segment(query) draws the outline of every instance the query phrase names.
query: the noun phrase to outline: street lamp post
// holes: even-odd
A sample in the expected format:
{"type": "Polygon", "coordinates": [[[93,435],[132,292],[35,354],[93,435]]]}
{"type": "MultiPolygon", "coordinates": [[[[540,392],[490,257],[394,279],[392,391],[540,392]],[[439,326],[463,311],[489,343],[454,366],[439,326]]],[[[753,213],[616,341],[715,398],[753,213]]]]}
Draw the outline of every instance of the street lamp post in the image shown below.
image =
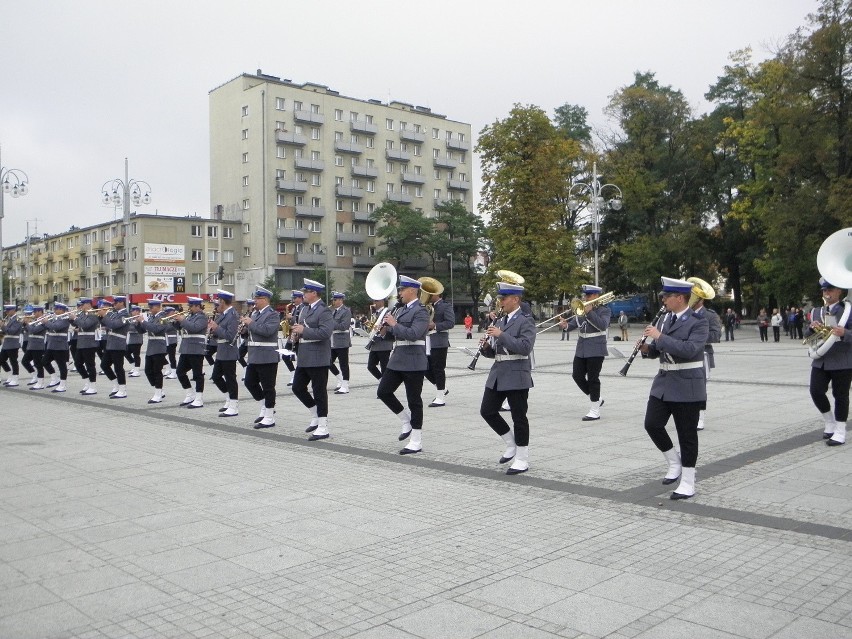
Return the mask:
{"type": "Polygon", "coordinates": [[[129,295],[127,257],[129,237],[128,229],[130,222],[130,208],[131,202],[136,206],[149,204],[151,200],[150,194],[151,188],[147,182],[129,178],[128,158],[125,158],[125,173],[124,180],[117,178],[105,182],[102,188],[102,203],[106,205],[123,206],[123,226],[122,231],[124,239],[124,249],[125,253],[124,266],[124,293],[129,295]]]}
{"type": "Polygon", "coordinates": [[[601,184],[599,180],[601,176],[597,174],[596,163],[594,161],[591,179],[588,183],[582,182],[573,182],[569,190],[568,207],[573,213],[587,207],[591,215],[592,231],[592,240],[594,251],[594,284],[598,287],[599,277],[599,251],[600,229],[600,216],[603,208],[619,211],[623,205],[622,190],[614,184],[601,184]],[[603,195],[604,190],[614,194],[609,199],[605,199],[603,195]]]}
{"type": "Polygon", "coordinates": [[[3,250],[2,233],[2,223],[4,216],[4,197],[7,192],[14,198],[25,196],[28,192],[28,178],[25,172],[14,168],[7,168],[2,166],[2,158],[0,158],[0,184],[2,184],[2,189],[0,189],[0,305],[2,305],[4,298],[3,250]]]}
{"type": "Polygon", "coordinates": [[[450,280],[450,304],[454,307],[454,294],[453,277],[453,273],[452,252],[447,254],[448,259],[450,280]]]}

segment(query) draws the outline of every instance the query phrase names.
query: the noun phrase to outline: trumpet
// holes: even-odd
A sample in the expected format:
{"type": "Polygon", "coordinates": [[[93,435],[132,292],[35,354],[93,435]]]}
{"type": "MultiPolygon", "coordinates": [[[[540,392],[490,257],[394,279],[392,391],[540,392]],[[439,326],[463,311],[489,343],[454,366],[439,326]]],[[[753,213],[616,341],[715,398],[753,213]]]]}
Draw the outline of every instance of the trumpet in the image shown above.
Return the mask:
{"type": "Polygon", "coordinates": [[[160,319],[160,323],[165,324],[169,323],[174,320],[187,315],[191,312],[187,310],[175,313],[174,313],[160,319]]]}
{"type": "MultiPolygon", "coordinates": [[[[618,299],[613,292],[608,292],[592,300],[585,302],[575,298],[570,301],[570,308],[555,315],[536,324],[537,328],[547,323],[568,313],[574,313],[563,319],[568,320],[575,316],[580,317],[584,315],[591,309],[601,305],[606,305],[618,299]]],[[[560,324],[558,322],[539,331],[537,331],[537,334],[543,333],[560,324]]]]}

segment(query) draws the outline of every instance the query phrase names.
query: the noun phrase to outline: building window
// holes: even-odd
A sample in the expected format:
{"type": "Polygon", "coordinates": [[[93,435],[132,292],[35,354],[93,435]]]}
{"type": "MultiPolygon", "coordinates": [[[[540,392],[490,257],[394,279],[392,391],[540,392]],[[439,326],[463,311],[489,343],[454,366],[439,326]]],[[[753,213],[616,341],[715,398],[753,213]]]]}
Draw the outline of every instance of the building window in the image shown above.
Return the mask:
{"type": "Polygon", "coordinates": [[[334,162],[335,166],[342,167],[343,165],[343,160],[342,156],[338,155],[335,155],[335,157],[334,162]]]}
{"type": "Polygon", "coordinates": [[[338,186],[342,186],[344,182],[344,178],[341,176],[336,176],[335,179],[335,185],[338,186]]]}
{"type": "Polygon", "coordinates": [[[315,104],[311,104],[311,105],[310,109],[311,113],[319,114],[320,112],[320,105],[315,104]]]}
{"type": "Polygon", "coordinates": [[[244,152],[242,155],[242,161],[243,163],[247,163],[249,160],[249,156],[248,152],[244,152]]]}
{"type": "Polygon", "coordinates": [[[249,108],[248,105],[243,105],[241,108],[241,114],[243,117],[248,116],[249,112],[249,108]]]}
{"type": "Polygon", "coordinates": [[[394,123],[393,119],[386,119],[386,129],[391,131],[394,130],[394,123]]]}
{"type": "Polygon", "coordinates": [[[459,155],[459,163],[462,164],[466,164],[466,153],[462,152],[459,155]]]}
{"type": "Polygon", "coordinates": [[[386,149],[391,150],[395,149],[394,148],[394,141],[392,140],[387,140],[386,143],[386,149]]]}
{"type": "Polygon", "coordinates": [[[394,164],[390,162],[389,162],[387,163],[386,164],[386,173],[390,174],[394,173],[394,164]]]}
{"type": "Polygon", "coordinates": [[[232,250],[223,250],[222,252],[223,258],[223,262],[226,263],[233,263],[234,261],[234,251],[232,250]]]}
{"type": "Polygon", "coordinates": [[[344,224],[341,222],[337,222],[336,225],[336,231],[337,233],[341,233],[344,232],[344,224]]]}
{"type": "Polygon", "coordinates": [[[360,210],[360,204],[357,200],[353,200],[352,203],[352,212],[359,212],[360,210]]]}
{"type": "Polygon", "coordinates": [[[243,176],[242,183],[244,187],[249,185],[249,176],[243,176]]]}
{"type": "Polygon", "coordinates": [[[250,257],[250,247],[246,246],[244,247],[243,248],[243,257],[250,257]]]}
{"type": "Polygon", "coordinates": [[[344,210],[343,205],[343,201],[337,198],[336,203],[336,211],[342,211],[344,210]]]}
{"type": "Polygon", "coordinates": [[[311,185],[314,186],[321,186],[321,175],[319,174],[313,174],[311,177],[311,185]]]}
{"type": "Polygon", "coordinates": [[[342,121],[343,119],[343,111],[340,109],[335,109],[334,112],[334,117],[335,121],[342,121]]]}
{"type": "Polygon", "coordinates": [[[441,179],[441,172],[438,168],[433,171],[433,175],[434,179],[438,180],[441,179]]]}
{"type": "Polygon", "coordinates": [[[367,227],[367,232],[368,236],[374,237],[376,234],[376,225],[374,224],[368,224],[367,227]]]}
{"type": "Polygon", "coordinates": [[[375,181],[373,180],[368,180],[366,183],[366,191],[369,192],[375,192],[375,181]]]}
{"type": "Polygon", "coordinates": [[[201,286],[203,283],[203,274],[201,273],[193,273],[192,276],[192,285],[195,286],[201,286]]]}
{"type": "Polygon", "coordinates": [[[311,151],[311,160],[314,161],[319,161],[320,159],[320,151],[311,151]]]}
{"type": "Polygon", "coordinates": [[[367,206],[367,212],[368,214],[372,214],[375,210],[375,203],[368,203],[367,206]]]}
{"type": "Polygon", "coordinates": [[[249,199],[243,199],[242,204],[242,208],[243,210],[247,210],[251,207],[249,206],[250,202],[249,199]]]}
{"type": "Polygon", "coordinates": [[[342,141],[343,137],[343,133],[339,131],[335,131],[334,136],[334,142],[338,142],[342,141]]]}
{"type": "Polygon", "coordinates": [[[282,146],[277,146],[276,149],[276,157],[279,159],[284,159],[287,157],[286,152],[286,148],[282,146]]]}
{"type": "Polygon", "coordinates": [[[276,130],[281,131],[286,131],[286,127],[285,122],[281,121],[276,121],[275,126],[276,124],[276,130]]]}
{"type": "Polygon", "coordinates": [[[441,189],[435,189],[434,192],[434,199],[438,201],[440,201],[441,197],[441,189]]]}
{"type": "Polygon", "coordinates": [[[350,137],[350,142],[353,144],[360,144],[360,139],[358,135],[356,134],[351,134],[350,137]]]}
{"type": "Polygon", "coordinates": [[[248,138],[248,133],[249,133],[248,129],[243,129],[242,132],[242,138],[243,140],[247,140],[248,138]]]}
{"type": "Polygon", "coordinates": [[[243,233],[246,234],[250,233],[250,225],[249,223],[245,223],[243,226],[243,233]]]}
{"type": "Polygon", "coordinates": [[[229,226],[225,226],[224,228],[223,226],[223,238],[226,239],[233,239],[234,235],[233,230],[233,228],[229,226]]]}
{"type": "Polygon", "coordinates": [[[294,205],[297,206],[302,206],[304,203],[304,197],[300,195],[294,197],[294,205]]]}
{"type": "Polygon", "coordinates": [[[321,220],[313,220],[309,222],[308,228],[309,232],[321,233],[321,220]]]}
{"type": "MultiPolygon", "coordinates": [[[[137,235],[138,233],[137,223],[133,222],[132,224],[131,222],[131,235],[137,235]]],[[[69,238],[68,244],[68,248],[72,248],[74,246],[73,239],[74,238],[69,238]]]]}
{"type": "Polygon", "coordinates": [[[311,139],[314,140],[320,140],[320,129],[316,127],[312,127],[311,130],[311,139]]]}
{"type": "Polygon", "coordinates": [[[374,139],[371,137],[367,137],[365,145],[367,149],[373,149],[374,147],[374,139]]]}
{"type": "Polygon", "coordinates": [[[421,145],[413,145],[413,155],[416,156],[421,156],[421,145]]]}
{"type": "Polygon", "coordinates": [[[433,149],[433,158],[435,159],[439,159],[440,157],[439,149],[433,149]]]}
{"type": "Polygon", "coordinates": [[[432,128],[432,138],[435,139],[439,139],[440,135],[439,129],[437,128],[432,128]]]}
{"type": "Polygon", "coordinates": [[[296,111],[300,111],[303,109],[303,105],[301,101],[294,101],[293,104],[293,110],[296,111]]]}
{"type": "Polygon", "coordinates": [[[386,186],[386,192],[390,194],[393,193],[394,193],[394,184],[392,183],[387,183],[386,186]]]}
{"type": "Polygon", "coordinates": [[[421,186],[416,186],[415,189],[415,196],[418,197],[422,197],[423,195],[423,191],[421,186]]]}
{"type": "Polygon", "coordinates": [[[293,129],[295,134],[299,135],[303,135],[304,131],[303,130],[303,126],[301,125],[294,125],[293,129]]]}
{"type": "Polygon", "coordinates": [[[215,225],[209,225],[207,228],[207,237],[210,238],[217,238],[218,236],[218,227],[215,225]]]}
{"type": "Polygon", "coordinates": [[[344,255],[344,246],[340,244],[336,244],[336,253],[337,257],[343,257],[344,255]]]}
{"type": "Polygon", "coordinates": [[[202,255],[202,250],[200,249],[192,249],[191,254],[191,260],[195,262],[201,262],[203,258],[202,255]]]}
{"type": "Polygon", "coordinates": [[[358,223],[353,223],[352,226],[352,233],[357,234],[361,233],[361,225],[358,223]]]}
{"type": "Polygon", "coordinates": [[[202,229],[201,225],[198,225],[194,224],[192,225],[191,226],[191,233],[190,233],[192,237],[202,237],[202,229]]]}
{"type": "Polygon", "coordinates": [[[321,198],[319,197],[312,197],[311,201],[311,205],[312,207],[317,208],[321,207],[321,198]]]}
{"type": "Polygon", "coordinates": [[[283,241],[279,241],[277,244],[277,253],[280,255],[286,254],[286,243],[283,241]]]}
{"type": "Polygon", "coordinates": [[[407,128],[407,123],[403,121],[400,121],[399,124],[399,130],[401,131],[405,131],[407,128]]]}
{"type": "Polygon", "coordinates": [[[208,262],[211,263],[217,263],[218,261],[218,250],[212,249],[208,249],[208,262]]]}
{"type": "Polygon", "coordinates": [[[362,251],[360,245],[356,244],[352,246],[352,253],[353,257],[355,257],[360,256],[362,251]]]}
{"type": "Polygon", "coordinates": [[[375,247],[368,247],[367,252],[368,257],[375,257],[376,255],[376,251],[375,247]]]}
{"type": "Polygon", "coordinates": [[[277,206],[286,206],[286,200],[285,195],[279,193],[278,195],[277,193],[277,198],[276,202],[277,206]]]}
{"type": "Polygon", "coordinates": [[[276,110],[285,110],[285,98],[277,97],[275,100],[275,106],[276,110]]]}

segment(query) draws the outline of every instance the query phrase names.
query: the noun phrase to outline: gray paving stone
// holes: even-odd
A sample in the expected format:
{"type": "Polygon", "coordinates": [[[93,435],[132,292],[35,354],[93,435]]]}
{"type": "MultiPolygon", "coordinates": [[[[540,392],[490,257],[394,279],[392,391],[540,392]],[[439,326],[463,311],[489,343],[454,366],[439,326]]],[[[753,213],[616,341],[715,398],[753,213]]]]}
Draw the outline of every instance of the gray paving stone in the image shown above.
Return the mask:
{"type": "Polygon", "coordinates": [[[700,603],[689,608],[678,614],[681,619],[752,639],[763,639],[769,637],[775,632],[786,626],[796,619],[796,615],[780,610],[718,595],[710,595],[700,603]]]}
{"type": "Polygon", "coordinates": [[[677,599],[689,593],[691,589],[671,582],[649,578],[638,575],[624,573],[591,587],[585,591],[586,593],[648,610],[656,610],[677,599]]]}
{"type": "Polygon", "coordinates": [[[546,582],[576,591],[584,590],[618,575],[620,571],[566,558],[555,560],[531,570],[525,575],[529,578],[546,582]]]}
{"type": "Polygon", "coordinates": [[[165,578],[170,582],[192,593],[199,593],[256,576],[256,572],[226,560],[219,560],[168,574],[165,578]]]}
{"type": "Polygon", "coordinates": [[[81,612],[67,602],[62,601],[11,615],[0,617],[0,636],[18,639],[42,639],[49,637],[70,636],[68,631],[91,623],[92,619],[81,612]]]}
{"type": "Polygon", "coordinates": [[[452,601],[431,606],[419,611],[405,615],[394,620],[390,625],[424,639],[440,639],[451,636],[460,639],[468,639],[479,636],[504,624],[505,620],[497,616],[475,610],[452,601]]]}
{"type": "Polygon", "coordinates": [[[658,625],[643,632],[635,636],[635,639],[683,639],[687,637],[693,637],[703,639],[734,639],[740,635],[727,633],[707,626],[704,626],[678,619],[669,619],[662,622],[658,625]]]}
{"type": "Polygon", "coordinates": [[[644,615],[646,611],[634,606],[619,603],[584,593],[576,593],[560,601],[537,611],[533,616],[541,618],[552,623],[567,626],[580,632],[596,636],[603,636],[614,632],[620,628],[629,624],[644,615]]]}

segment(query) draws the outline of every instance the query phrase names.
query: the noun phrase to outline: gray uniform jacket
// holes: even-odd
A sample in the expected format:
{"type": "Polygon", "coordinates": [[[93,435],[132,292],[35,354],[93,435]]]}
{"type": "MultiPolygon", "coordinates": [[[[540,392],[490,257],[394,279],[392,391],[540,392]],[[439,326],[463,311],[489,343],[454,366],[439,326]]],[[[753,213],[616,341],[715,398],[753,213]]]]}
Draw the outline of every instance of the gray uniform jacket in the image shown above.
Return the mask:
{"type": "Polygon", "coordinates": [[[704,350],[707,355],[708,368],[715,368],[714,350],[712,344],[721,342],[722,328],[721,320],[714,310],[701,306],[695,313],[699,317],[706,318],[708,322],[708,330],[709,328],[708,338],[704,350]]]}
{"type": "Polygon", "coordinates": [[[17,317],[13,316],[9,319],[6,319],[3,325],[3,331],[2,346],[0,350],[15,350],[20,348],[20,337],[23,330],[23,324],[17,317]]]}
{"type": "Polygon", "coordinates": [[[129,325],[129,329],[127,335],[127,345],[136,344],[143,344],[145,331],[139,323],[135,322],[129,325]]]}
{"type": "Polygon", "coordinates": [[[534,384],[532,379],[530,355],[534,347],[536,336],[536,327],[533,319],[518,310],[507,324],[505,317],[500,319],[496,326],[501,329],[502,333],[495,341],[495,360],[490,370],[485,386],[496,391],[520,390],[532,388],[534,384]]]}
{"type": "MultiPolygon", "coordinates": [[[[370,350],[376,352],[390,351],[393,349],[394,341],[394,337],[389,331],[384,336],[377,334],[372,343],[370,350]]],[[[373,321],[377,321],[378,316],[380,311],[375,311],[372,316],[373,321]]]]}
{"type": "Polygon", "coordinates": [[[95,332],[100,322],[96,315],[87,313],[79,315],[72,322],[79,330],[77,334],[77,349],[89,349],[97,347],[96,337],[95,332]]]}
{"type": "MultiPolygon", "coordinates": [[[[822,368],[827,371],[848,369],[852,368],[852,312],[845,326],[846,332],[842,339],[838,339],[821,358],[812,360],[812,368],[822,368]]],[[[838,325],[844,311],[844,305],[841,301],[832,307],[829,314],[834,317],[838,325]]],[[[828,324],[824,319],[825,307],[813,308],[812,321],[828,324]]],[[[806,337],[814,332],[807,325],[804,334],[806,337]]]]}
{"type": "Polygon", "coordinates": [[[139,323],[139,327],[146,332],[148,338],[148,342],[146,350],[146,357],[158,355],[163,355],[167,353],[166,333],[171,329],[170,325],[159,322],[164,316],[162,310],[149,319],[139,323]]]}
{"type": "Polygon", "coordinates": [[[101,320],[102,325],[110,330],[107,336],[106,350],[115,351],[126,351],[127,340],[126,336],[130,328],[130,324],[125,324],[123,319],[129,315],[126,309],[109,312],[101,320]]]}
{"type": "Polygon", "coordinates": [[[178,345],[178,330],[174,324],[170,322],[166,324],[167,329],[165,333],[167,345],[178,345]]]}
{"type": "Polygon", "coordinates": [[[248,328],[248,345],[247,364],[267,364],[278,363],[280,357],[277,351],[278,345],[277,335],[280,323],[280,316],[270,305],[259,311],[254,311],[251,317],[253,321],[248,328]]]}
{"type": "Polygon", "coordinates": [[[179,354],[194,355],[203,355],[206,351],[208,317],[202,312],[195,312],[184,317],[180,324],[183,334],[179,348],[179,354]]]}
{"type": "Polygon", "coordinates": [[[351,348],[351,335],[350,331],[352,314],[350,309],[344,305],[332,310],[333,326],[331,349],[351,348]]]}
{"type": "Polygon", "coordinates": [[[27,344],[27,351],[45,351],[46,326],[44,321],[38,324],[34,324],[35,320],[27,326],[28,339],[27,344]]]}
{"type": "Polygon", "coordinates": [[[395,315],[398,324],[392,327],[388,327],[387,332],[392,333],[395,339],[394,348],[388,363],[388,369],[400,371],[428,371],[428,362],[425,347],[425,337],[428,332],[429,316],[427,309],[416,299],[411,305],[396,311],[395,315]]]}
{"type": "Polygon", "coordinates": [[[300,313],[298,323],[306,327],[299,340],[298,347],[297,367],[301,368],[316,367],[328,367],[331,360],[331,338],[334,328],[334,322],[331,310],[320,300],[313,308],[306,304],[300,313]]]}
{"type": "Polygon", "coordinates": [[[435,329],[427,335],[431,349],[450,348],[449,335],[448,331],[455,326],[455,315],[454,310],[451,304],[445,300],[440,299],[433,305],[435,329]]]}
{"type": "Polygon", "coordinates": [[[704,366],[704,348],[709,332],[707,319],[698,317],[691,309],[687,309],[679,319],[667,330],[663,330],[668,315],[664,315],[657,327],[664,331],[662,335],[649,346],[648,356],[652,358],[660,358],[660,370],[653,381],[650,395],[664,401],[677,402],[699,402],[706,401],[706,376],[704,366]],[[676,366],[696,362],[700,365],[690,368],[665,370],[665,366],[676,366]]]}
{"type": "Polygon", "coordinates": [[[217,327],[213,332],[217,347],[215,360],[220,361],[235,361],[239,359],[239,350],[238,346],[230,346],[237,332],[238,323],[239,319],[236,310],[232,307],[228,307],[226,311],[218,315],[215,320],[217,327]]]}
{"type": "Polygon", "coordinates": [[[608,306],[599,306],[590,309],[582,316],[573,316],[568,322],[568,332],[578,328],[578,342],[575,353],[576,358],[606,357],[608,353],[607,348],[607,330],[610,323],[612,312],[608,306]]]}
{"type": "Polygon", "coordinates": [[[46,337],[45,350],[65,351],[69,350],[68,332],[71,322],[66,316],[65,318],[50,320],[44,323],[46,330],[46,337]]]}

